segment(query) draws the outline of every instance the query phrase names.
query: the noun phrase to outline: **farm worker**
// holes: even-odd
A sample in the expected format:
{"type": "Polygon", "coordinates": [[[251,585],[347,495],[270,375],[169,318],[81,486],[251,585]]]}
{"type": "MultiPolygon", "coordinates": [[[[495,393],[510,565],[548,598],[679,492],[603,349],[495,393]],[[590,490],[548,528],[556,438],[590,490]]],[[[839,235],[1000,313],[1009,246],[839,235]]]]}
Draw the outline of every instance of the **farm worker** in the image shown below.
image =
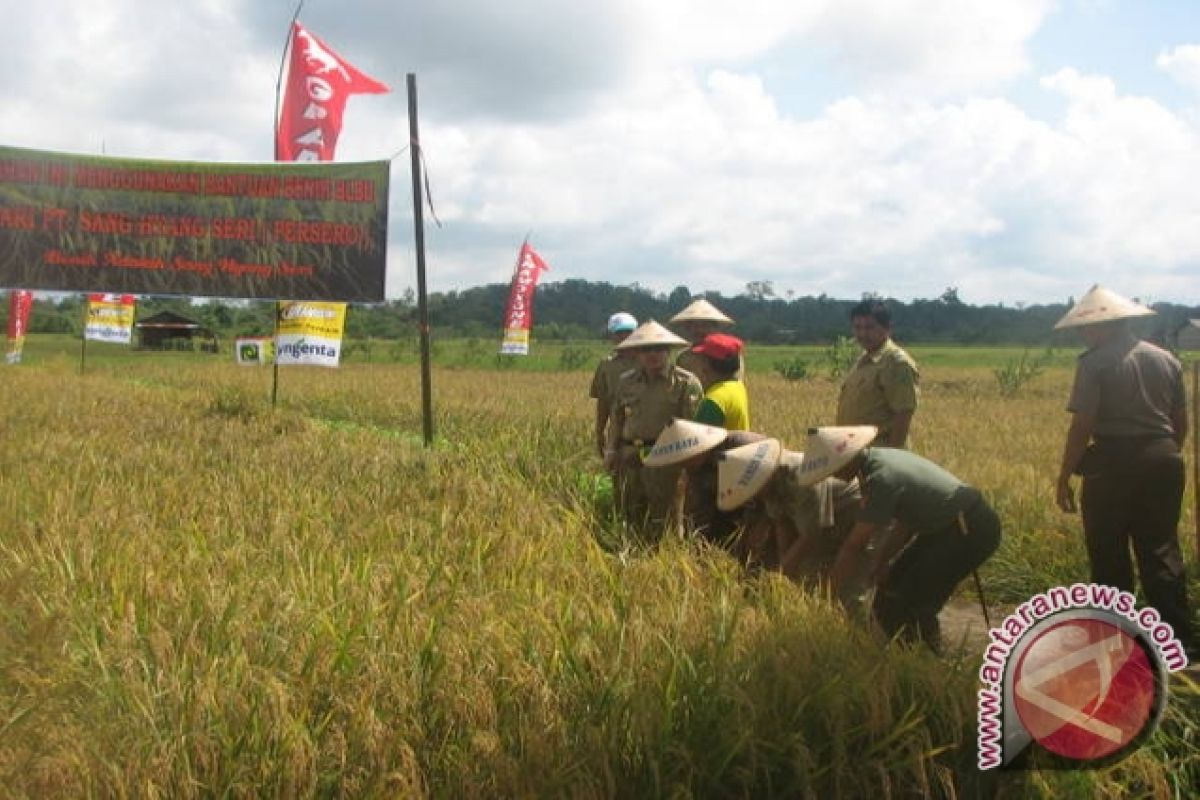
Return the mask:
{"type": "Polygon", "coordinates": [[[741,514],[721,512],[717,506],[717,462],[721,452],[768,438],[760,434],[747,431],[730,431],[722,427],[681,419],[674,419],[660,433],[654,446],[643,460],[643,466],[651,470],[666,467],[681,467],[686,473],[684,510],[685,524],[690,531],[715,544],[725,547],[732,545],[731,538],[741,520],[741,514]]]}
{"type": "Polygon", "coordinates": [[[736,376],[740,368],[743,345],[743,341],[729,334],[713,333],[705,336],[700,343],[692,347],[690,352],[700,356],[705,362],[705,373],[713,379],[705,387],[705,395],[699,406],[696,417],[698,422],[741,431],[748,430],[750,425],[749,402],[745,386],[736,376]]]}
{"type": "Polygon", "coordinates": [[[1172,354],[1137,337],[1128,327],[1130,319],[1155,313],[1150,309],[1096,285],[1055,324],[1055,329],[1076,328],[1088,349],[1078,358],[1072,391],[1066,409],[1073,414],[1067,432],[1056,488],[1057,505],[1067,514],[1077,511],[1071,475],[1082,474],[1081,511],[1092,582],[1134,592],[1134,581],[1130,553],[1131,541],[1146,598],[1194,659],[1196,642],[1189,611],[1184,567],[1177,532],[1186,475],[1181,450],[1188,431],[1182,366],[1172,354]]]}
{"type": "Polygon", "coordinates": [[[853,526],[838,553],[830,575],[832,589],[838,593],[853,574],[874,534],[891,527],[877,552],[872,576],[877,583],[872,613],[888,637],[922,641],[936,652],[941,648],[938,615],[960,581],[985,561],[998,547],[1001,535],[1000,519],[978,491],[933,462],[902,449],[869,446],[878,434],[873,426],[811,428],[802,462],[797,468],[801,485],[833,476],[848,481],[857,478],[863,499],[853,526]]]}
{"type": "Polygon", "coordinates": [[[784,450],[777,439],[766,439],[723,452],[718,463],[717,507],[727,513],[741,509],[743,533],[739,554],[746,561],[779,571],[794,581],[811,580],[827,571],[842,541],[852,527],[860,497],[857,484],[829,477],[812,483],[801,483],[799,470],[804,455],[784,450]]]}
{"type": "MultiPolygon", "coordinates": [[[[631,353],[614,350],[599,363],[594,373],[589,396],[596,400],[595,437],[599,456],[603,458],[607,440],[607,429],[611,411],[613,395],[620,375],[636,366],[631,353]]],[[[637,328],[637,319],[627,312],[618,312],[609,317],[606,327],[607,336],[614,347],[626,339],[637,328]]]]}
{"type": "Polygon", "coordinates": [[[617,346],[617,351],[631,352],[637,366],[622,374],[617,384],[605,452],[605,467],[614,472],[617,501],[627,519],[635,524],[648,523],[656,535],[664,524],[677,524],[679,520],[679,483],[680,471],[677,467],[649,470],[643,469],[642,459],[654,445],[658,436],[673,417],[692,418],[702,395],[700,383],[693,374],[671,364],[669,348],[688,344],[652,319],[641,325],[617,346]]]}
{"type": "Polygon", "coordinates": [[[860,302],[851,309],[850,316],[854,337],[864,351],[844,380],[839,395],[836,420],[838,426],[872,425],[880,430],[876,446],[905,447],[912,418],[918,404],[918,368],[912,357],[891,339],[892,324],[890,311],[881,301],[871,299],[860,302]]]}
{"type": "MultiPolygon", "coordinates": [[[[705,299],[699,298],[668,320],[671,325],[682,332],[692,345],[699,344],[708,334],[717,332],[723,327],[732,326],[735,322],[705,299]]],[[[677,366],[696,374],[705,389],[713,382],[714,376],[706,374],[707,362],[699,355],[688,349],[681,352],[676,362],[677,366]]],[[[739,354],[739,367],[734,376],[735,380],[744,381],[744,365],[739,354]]]]}

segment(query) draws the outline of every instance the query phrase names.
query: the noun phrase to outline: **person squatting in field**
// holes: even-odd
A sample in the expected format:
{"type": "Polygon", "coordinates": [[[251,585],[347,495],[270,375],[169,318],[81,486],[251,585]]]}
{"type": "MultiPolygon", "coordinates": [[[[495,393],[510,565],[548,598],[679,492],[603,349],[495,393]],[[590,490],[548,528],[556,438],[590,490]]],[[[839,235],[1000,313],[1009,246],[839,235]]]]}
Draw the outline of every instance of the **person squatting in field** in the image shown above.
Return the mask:
{"type": "Polygon", "coordinates": [[[1188,429],[1182,366],[1172,354],[1137,337],[1128,327],[1130,319],[1155,313],[1150,309],[1096,285],[1057,322],[1055,329],[1075,328],[1089,348],[1079,357],[1067,410],[1072,412],[1056,485],[1056,503],[1066,514],[1078,511],[1070,478],[1076,473],[1082,476],[1081,510],[1092,583],[1134,592],[1134,576],[1130,553],[1131,543],[1147,601],[1158,611],[1193,660],[1200,656],[1189,608],[1184,565],[1178,539],[1178,528],[1186,471],[1181,451],[1188,429]]]}
{"type": "Polygon", "coordinates": [[[888,638],[923,642],[936,652],[940,651],[939,614],[958,584],[997,550],[1002,533],[998,516],[978,491],[933,462],[902,449],[870,447],[878,432],[874,425],[812,428],[797,470],[800,485],[809,485],[832,476],[845,481],[857,480],[862,499],[855,522],[840,547],[830,573],[831,589],[839,594],[854,577],[868,545],[877,532],[891,528],[876,553],[872,578],[876,585],[872,614],[888,638]]]}
{"type": "MultiPolygon", "coordinates": [[[[734,324],[733,320],[701,297],[693,302],[669,320],[670,324],[681,332],[691,346],[698,344],[708,335],[734,324]]],[[[708,362],[704,357],[691,347],[680,353],[676,362],[677,366],[696,375],[704,389],[708,389],[716,378],[707,371],[708,362]]],[[[744,362],[739,353],[739,366],[733,376],[733,380],[744,381],[744,362]]]]}
{"type": "Polygon", "coordinates": [[[919,371],[913,358],[891,339],[892,325],[890,312],[880,300],[864,300],[852,308],[850,314],[854,336],[864,351],[845,378],[839,393],[835,423],[840,426],[872,425],[881,430],[876,446],[905,447],[912,419],[918,404],[919,371]]]}
{"type": "Polygon", "coordinates": [[[795,581],[814,579],[827,569],[839,538],[851,527],[858,498],[856,487],[834,479],[800,487],[791,468],[793,454],[783,453],[778,441],[750,431],[734,431],[677,418],[663,431],[644,463],[649,470],[678,465],[686,471],[686,518],[690,531],[725,549],[749,567],[779,570],[795,581]]]}
{"type": "MultiPolygon", "coordinates": [[[[608,426],[617,384],[621,375],[637,365],[631,352],[615,349],[597,365],[590,388],[589,396],[596,401],[595,436],[598,454],[603,459],[608,437],[608,426]]],[[[617,312],[610,316],[605,329],[614,348],[626,339],[636,329],[638,324],[635,317],[625,312],[617,312]]]]}
{"type": "Polygon", "coordinates": [[[740,521],[740,513],[726,513],[717,509],[717,462],[721,452],[765,439],[763,435],[747,431],[729,431],[724,428],[683,419],[674,419],[660,434],[656,443],[644,459],[644,466],[649,469],[681,468],[685,475],[684,521],[687,530],[716,545],[730,549],[740,521]]]}
{"type": "MultiPolygon", "coordinates": [[[[717,505],[724,513],[740,512],[741,534],[739,556],[752,565],[779,571],[794,581],[817,585],[818,581],[827,577],[835,556],[854,524],[861,497],[856,481],[830,477],[815,481],[802,481],[800,468],[804,460],[803,454],[785,450],[777,439],[765,439],[722,452],[719,459],[717,505]]],[[[847,609],[854,610],[861,587],[859,581],[847,579],[838,598],[847,609]]],[[[865,569],[859,569],[858,578],[865,578],[865,569]]]]}
{"type": "Polygon", "coordinates": [[[617,503],[627,521],[643,528],[649,538],[658,539],[666,526],[676,527],[680,520],[679,468],[643,469],[642,458],[654,445],[663,428],[675,417],[692,418],[702,395],[701,383],[693,374],[670,363],[670,347],[688,344],[656,322],[648,321],[617,346],[617,350],[632,352],[637,366],[622,374],[617,384],[604,457],[605,468],[613,472],[617,503]]]}
{"type": "Polygon", "coordinates": [[[740,369],[744,343],[736,337],[727,334],[715,333],[704,337],[701,342],[690,349],[704,360],[704,373],[712,378],[706,386],[705,393],[696,413],[696,421],[734,431],[744,431],[750,428],[749,398],[744,384],[735,377],[740,369]]]}

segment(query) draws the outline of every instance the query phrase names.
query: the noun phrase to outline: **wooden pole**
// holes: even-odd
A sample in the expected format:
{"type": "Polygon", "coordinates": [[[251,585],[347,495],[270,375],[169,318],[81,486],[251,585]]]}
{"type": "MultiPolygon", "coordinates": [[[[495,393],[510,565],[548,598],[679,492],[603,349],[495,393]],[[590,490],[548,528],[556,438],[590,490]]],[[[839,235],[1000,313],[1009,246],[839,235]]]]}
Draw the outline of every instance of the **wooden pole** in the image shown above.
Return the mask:
{"type": "Polygon", "coordinates": [[[272,356],[273,377],[271,398],[273,410],[277,407],[278,378],[278,336],[280,312],[280,304],[278,300],[274,300],[274,318],[272,356]]]}
{"type": "Polygon", "coordinates": [[[81,348],[80,371],[80,375],[83,375],[85,371],[86,359],[87,326],[88,314],[90,302],[85,294],[83,306],[81,337],[81,348]]]}
{"type": "Polygon", "coordinates": [[[1196,557],[1200,561],[1200,361],[1193,361],[1192,366],[1192,418],[1191,435],[1193,446],[1192,471],[1193,505],[1193,516],[1196,557]]]}
{"type": "Polygon", "coordinates": [[[421,191],[421,158],[418,123],[416,77],[413,72],[406,75],[410,137],[410,159],[412,180],[413,210],[416,256],[418,308],[421,360],[423,430],[424,443],[426,447],[432,446],[433,432],[430,356],[430,333],[426,295],[425,256],[423,225],[423,201],[421,191]]]}
{"type": "Polygon", "coordinates": [[[280,108],[281,89],[285,65],[291,43],[293,29],[302,9],[305,0],[299,0],[289,24],[278,71],[275,98],[275,106],[272,127],[273,137],[274,161],[280,161],[280,154],[278,138],[278,127],[280,108]]]}

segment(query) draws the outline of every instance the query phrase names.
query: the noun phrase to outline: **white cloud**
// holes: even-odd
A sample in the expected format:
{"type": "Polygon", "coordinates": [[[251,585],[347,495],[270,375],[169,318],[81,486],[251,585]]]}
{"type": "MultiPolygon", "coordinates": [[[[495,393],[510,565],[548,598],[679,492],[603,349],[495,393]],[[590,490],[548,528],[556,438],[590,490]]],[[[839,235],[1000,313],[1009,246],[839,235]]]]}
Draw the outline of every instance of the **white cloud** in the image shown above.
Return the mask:
{"type": "MultiPolygon", "coordinates": [[[[1063,299],[1098,279],[1136,295],[1200,299],[1194,275],[1200,270],[1200,121],[1157,100],[1124,92],[1121,77],[1063,69],[1039,84],[1062,103],[1063,116],[1050,122],[1035,119],[1004,93],[1030,69],[1028,43],[1055,7],[1053,0],[795,0],[749,0],[736,6],[713,0],[597,0],[587,4],[516,0],[503,6],[471,0],[419,5],[360,0],[352,16],[320,3],[305,8],[305,22],[344,56],[393,87],[393,94],[351,99],[339,151],[341,160],[389,157],[407,142],[403,72],[417,71],[421,84],[422,137],[436,208],[446,227],[428,226],[430,287],[445,289],[508,279],[518,243],[528,230],[554,269],[549,279],[575,277],[654,286],[739,291],[749,280],[772,279],[778,289],[852,297],[871,289],[927,298],[954,284],[968,301],[1063,299]],[[826,107],[799,117],[773,94],[772,67],[796,52],[842,76],[846,91],[826,107]]],[[[90,152],[165,158],[268,160],[275,76],[288,10],[246,0],[220,0],[184,6],[126,0],[48,0],[15,8],[0,35],[0,49],[11,55],[0,113],[0,140],[8,144],[90,152]]],[[[389,294],[413,284],[408,154],[394,164],[389,294]]],[[[1159,55],[1158,66],[1185,83],[1196,73],[1200,48],[1187,44],[1159,55]]]]}
{"type": "Polygon", "coordinates": [[[1178,82],[1194,90],[1200,91],[1200,45],[1182,45],[1160,53],[1156,60],[1157,66],[1165,71],[1178,82]]]}

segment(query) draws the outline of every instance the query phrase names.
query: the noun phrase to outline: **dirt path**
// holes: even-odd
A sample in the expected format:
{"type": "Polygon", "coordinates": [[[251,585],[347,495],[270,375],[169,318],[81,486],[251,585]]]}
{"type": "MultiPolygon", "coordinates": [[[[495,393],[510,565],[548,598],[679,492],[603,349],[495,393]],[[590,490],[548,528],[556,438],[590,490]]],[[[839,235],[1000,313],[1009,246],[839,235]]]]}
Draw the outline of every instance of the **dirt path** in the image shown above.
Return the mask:
{"type": "MultiPolygon", "coordinates": [[[[939,615],[943,645],[946,652],[956,652],[961,648],[969,654],[974,653],[982,657],[988,641],[988,628],[979,603],[956,598],[947,603],[939,615]]],[[[988,612],[993,626],[998,625],[1007,612],[997,608],[989,608],[988,612]]]]}

